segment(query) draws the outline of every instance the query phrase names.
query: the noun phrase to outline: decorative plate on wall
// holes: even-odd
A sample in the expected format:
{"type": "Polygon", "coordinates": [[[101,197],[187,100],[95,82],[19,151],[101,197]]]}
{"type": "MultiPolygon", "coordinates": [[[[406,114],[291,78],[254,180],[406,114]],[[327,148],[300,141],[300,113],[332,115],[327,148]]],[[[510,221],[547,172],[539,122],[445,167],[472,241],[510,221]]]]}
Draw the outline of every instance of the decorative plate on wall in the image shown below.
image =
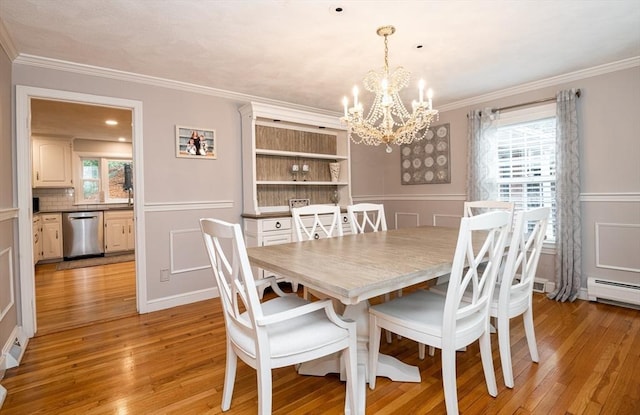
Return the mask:
{"type": "Polygon", "coordinates": [[[450,173],[450,123],[435,126],[431,126],[424,139],[408,144],[401,146],[401,183],[404,185],[421,184],[439,184],[451,182],[450,173]]]}

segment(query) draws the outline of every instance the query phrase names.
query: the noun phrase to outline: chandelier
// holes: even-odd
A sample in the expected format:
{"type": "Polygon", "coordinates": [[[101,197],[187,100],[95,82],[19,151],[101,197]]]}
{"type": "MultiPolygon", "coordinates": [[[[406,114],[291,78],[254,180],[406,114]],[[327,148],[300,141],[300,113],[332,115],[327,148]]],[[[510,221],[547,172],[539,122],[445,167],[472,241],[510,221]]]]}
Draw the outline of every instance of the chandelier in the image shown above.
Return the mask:
{"type": "Polygon", "coordinates": [[[394,26],[384,26],[377,29],[377,34],[384,37],[384,67],[382,71],[370,70],[363,80],[364,88],[375,94],[374,102],[365,118],[362,103],[358,101],[358,88],[354,85],[353,92],[353,106],[349,108],[348,97],[343,97],[344,116],[339,119],[347,125],[349,138],[356,144],[363,143],[367,145],[376,145],[385,144],[387,153],[392,151],[390,144],[407,144],[423,139],[433,118],[439,113],[432,108],[432,91],[428,89],[426,102],[424,98],[424,80],[419,81],[419,99],[412,102],[412,113],[409,113],[400,98],[399,91],[408,85],[411,73],[402,67],[398,67],[391,73],[389,72],[388,55],[388,37],[395,32],[394,26]]]}

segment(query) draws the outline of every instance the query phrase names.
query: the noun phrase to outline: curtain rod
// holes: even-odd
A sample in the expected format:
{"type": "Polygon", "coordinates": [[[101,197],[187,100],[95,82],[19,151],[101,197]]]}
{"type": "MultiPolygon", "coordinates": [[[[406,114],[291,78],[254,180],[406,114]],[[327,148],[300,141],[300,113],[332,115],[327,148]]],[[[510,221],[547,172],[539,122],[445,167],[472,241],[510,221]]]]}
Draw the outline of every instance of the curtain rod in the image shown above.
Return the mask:
{"type": "MultiPolygon", "coordinates": [[[[492,109],[492,113],[495,113],[501,111],[517,108],[531,105],[554,101],[556,100],[556,97],[551,97],[543,99],[542,99],[535,101],[512,105],[494,109],[492,109]]],[[[576,96],[579,98],[581,95],[581,91],[579,88],[576,92],[576,96]]]]}

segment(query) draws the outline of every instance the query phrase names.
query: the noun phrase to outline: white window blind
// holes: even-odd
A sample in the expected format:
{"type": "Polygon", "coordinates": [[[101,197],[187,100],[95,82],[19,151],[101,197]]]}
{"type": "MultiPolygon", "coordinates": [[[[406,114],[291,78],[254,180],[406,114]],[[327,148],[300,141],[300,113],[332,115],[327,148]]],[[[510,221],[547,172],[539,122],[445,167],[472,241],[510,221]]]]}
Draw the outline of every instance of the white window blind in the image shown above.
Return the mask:
{"type": "Polygon", "coordinates": [[[555,198],[556,164],[555,159],[556,125],[555,108],[551,111],[541,111],[537,108],[526,114],[526,110],[522,110],[512,116],[501,117],[497,130],[498,174],[499,196],[501,200],[514,202],[516,210],[526,210],[539,207],[551,207],[551,216],[547,229],[546,242],[555,242],[555,219],[556,215],[555,198]]]}

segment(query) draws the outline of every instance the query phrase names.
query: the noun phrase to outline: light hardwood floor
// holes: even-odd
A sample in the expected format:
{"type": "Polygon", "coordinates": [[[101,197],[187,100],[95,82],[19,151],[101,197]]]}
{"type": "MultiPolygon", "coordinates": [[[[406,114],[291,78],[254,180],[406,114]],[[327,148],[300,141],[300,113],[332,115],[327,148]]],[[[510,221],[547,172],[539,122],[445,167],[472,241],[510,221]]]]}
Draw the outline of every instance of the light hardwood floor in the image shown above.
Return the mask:
{"type": "Polygon", "coordinates": [[[131,261],[103,266],[97,266],[57,271],[56,264],[46,264],[36,266],[35,278],[38,336],[109,320],[136,315],[135,261],[131,261]]]}
{"type": "MultiPolygon", "coordinates": [[[[9,391],[0,414],[219,414],[225,359],[225,331],[219,300],[215,299],[157,312],[115,319],[37,336],[30,341],[21,365],[8,371],[1,383],[9,391]]],[[[511,323],[515,389],[507,389],[503,384],[496,337],[492,336],[499,395],[494,399],[487,394],[477,344],[457,356],[459,406],[461,414],[640,414],[640,311],[583,301],[556,303],[537,293],[534,298],[535,323],[541,362],[537,364],[530,362],[522,323],[518,320],[511,323]]],[[[383,342],[381,350],[421,369],[422,383],[400,383],[379,377],[375,391],[367,390],[367,414],[444,414],[440,354],[419,361],[415,342],[395,339],[390,346],[383,342]]],[[[342,414],[345,385],[334,375],[323,377],[298,376],[291,367],[273,371],[273,414],[342,414]]],[[[257,410],[256,378],[254,370],[240,362],[230,414],[255,414],[257,410]]],[[[133,271],[116,264],[92,271],[108,273],[113,284],[133,271]]],[[[69,284],[82,285],[88,271],[64,272],[69,284]]],[[[42,307],[58,300],[53,294],[48,300],[38,299],[42,307]]]]}

